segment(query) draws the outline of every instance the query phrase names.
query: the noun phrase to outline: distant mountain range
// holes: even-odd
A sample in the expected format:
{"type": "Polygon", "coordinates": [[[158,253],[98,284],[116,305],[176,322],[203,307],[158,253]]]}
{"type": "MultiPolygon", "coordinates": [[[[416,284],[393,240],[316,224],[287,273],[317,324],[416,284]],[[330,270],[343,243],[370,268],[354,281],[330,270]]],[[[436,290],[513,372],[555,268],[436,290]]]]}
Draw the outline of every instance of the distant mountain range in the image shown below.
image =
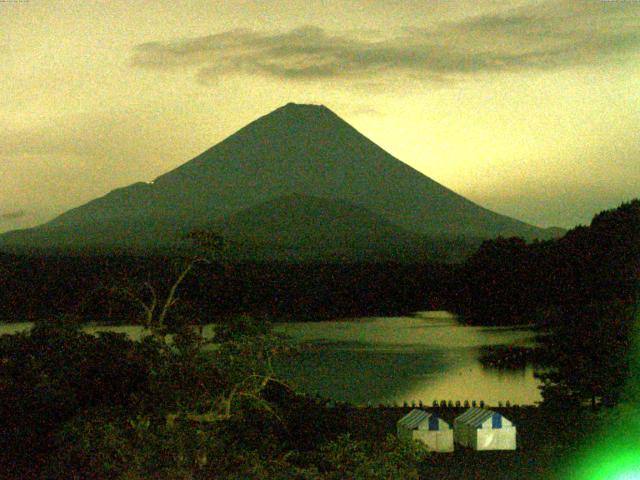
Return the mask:
{"type": "Polygon", "coordinates": [[[235,252],[243,258],[295,259],[415,259],[426,246],[453,240],[467,239],[476,241],[501,235],[545,239],[562,235],[562,229],[542,229],[486,209],[455,193],[393,157],[361,134],[326,107],[290,103],[256,120],[188,162],[148,183],[134,183],[73,209],[38,227],[0,234],[0,249],[152,250],[171,248],[180,244],[182,236],[191,230],[205,228],[217,231],[240,247],[235,252]]]}

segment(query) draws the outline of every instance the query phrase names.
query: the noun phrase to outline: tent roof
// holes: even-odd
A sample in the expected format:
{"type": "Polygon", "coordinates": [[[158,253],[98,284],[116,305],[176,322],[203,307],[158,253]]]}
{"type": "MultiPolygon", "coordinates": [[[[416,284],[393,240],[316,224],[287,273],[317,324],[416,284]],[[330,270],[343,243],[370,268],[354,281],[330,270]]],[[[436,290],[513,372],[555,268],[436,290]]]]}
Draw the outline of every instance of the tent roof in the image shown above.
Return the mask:
{"type": "Polygon", "coordinates": [[[409,429],[414,429],[418,428],[420,424],[428,420],[431,414],[425,411],[418,409],[414,409],[399,420],[397,423],[409,429]]]}
{"type": "Polygon", "coordinates": [[[495,414],[503,418],[502,426],[503,425],[507,426],[512,424],[500,414],[491,410],[478,408],[471,408],[459,416],[455,418],[455,423],[464,423],[472,426],[476,428],[480,428],[486,421],[492,419],[495,414]]]}
{"type": "Polygon", "coordinates": [[[450,429],[450,426],[436,415],[419,409],[414,409],[399,420],[397,424],[409,429],[418,429],[423,426],[429,424],[429,430],[442,429],[450,429]]]}

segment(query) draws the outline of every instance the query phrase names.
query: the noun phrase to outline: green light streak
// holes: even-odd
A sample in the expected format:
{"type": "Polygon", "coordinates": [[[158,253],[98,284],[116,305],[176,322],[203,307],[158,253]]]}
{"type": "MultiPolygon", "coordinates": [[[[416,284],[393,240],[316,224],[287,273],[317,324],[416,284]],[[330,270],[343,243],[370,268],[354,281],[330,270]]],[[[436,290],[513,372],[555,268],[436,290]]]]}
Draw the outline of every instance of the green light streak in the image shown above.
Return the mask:
{"type": "Polygon", "coordinates": [[[635,317],[636,321],[635,331],[633,337],[633,347],[629,357],[630,367],[629,381],[625,387],[624,401],[612,411],[604,414],[600,433],[591,439],[594,443],[582,450],[582,454],[573,464],[564,478],[568,480],[640,480],[640,308],[636,305],[635,317]]]}
{"type": "Polygon", "coordinates": [[[604,454],[590,456],[587,465],[572,478],[587,480],[640,480],[640,451],[637,447],[633,450],[620,451],[609,444],[608,449],[604,454]]]}

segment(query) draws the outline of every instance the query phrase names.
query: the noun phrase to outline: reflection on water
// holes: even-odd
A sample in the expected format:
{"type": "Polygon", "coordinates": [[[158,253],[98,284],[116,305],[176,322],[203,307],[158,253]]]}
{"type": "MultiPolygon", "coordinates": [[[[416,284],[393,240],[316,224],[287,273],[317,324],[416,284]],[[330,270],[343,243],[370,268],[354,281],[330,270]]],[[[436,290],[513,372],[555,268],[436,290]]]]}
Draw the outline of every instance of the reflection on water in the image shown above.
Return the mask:
{"type": "MultiPolygon", "coordinates": [[[[498,401],[522,404],[533,404],[541,399],[531,366],[519,371],[502,371],[483,368],[478,360],[480,347],[487,345],[525,345],[533,343],[535,335],[533,331],[521,328],[495,327],[472,327],[460,325],[455,317],[445,312],[423,312],[410,317],[365,318],[307,323],[276,324],[275,331],[289,335],[296,342],[311,346],[296,359],[276,362],[277,371],[302,391],[334,399],[361,404],[420,402],[430,405],[433,400],[483,400],[489,405],[497,405],[498,401]]],[[[140,326],[87,326],[86,332],[109,331],[124,333],[138,340],[144,332],[140,326]]],[[[32,323],[0,324],[0,334],[28,330],[32,323]]],[[[206,325],[204,334],[212,337],[214,325],[206,325]]]]}
{"type": "Polygon", "coordinates": [[[480,347],[499,344],[524,345],[533,343],[535,334],[529,329],[497,327],[472,327],[460,325],[454,316],[441,312],[423,312],[411,317],[370,318],[308,323],[291,323],[277,325],[276,330],[289,336],[297,342],[312,346],[293,361],[279,361],[276,367],[279,373],[296,385],[301,391],[358,404],[398,403],[420,401],[430,405],[433,400],[484,400],[489,406],[508,401],[520,404],[533,404],[541,399],[531,366],[519,371],[502,371],[483,368],[478,360],[480,347]]]}

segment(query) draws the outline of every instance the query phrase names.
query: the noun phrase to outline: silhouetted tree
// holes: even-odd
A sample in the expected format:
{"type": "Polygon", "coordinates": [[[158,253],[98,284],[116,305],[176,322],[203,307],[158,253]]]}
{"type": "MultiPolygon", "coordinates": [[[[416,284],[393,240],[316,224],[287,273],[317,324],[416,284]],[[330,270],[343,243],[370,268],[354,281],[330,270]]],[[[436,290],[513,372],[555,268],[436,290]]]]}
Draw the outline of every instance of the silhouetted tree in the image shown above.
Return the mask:
{"type": "Polygon", "coordinates": [[[177,295],[177,290],[198,264],[220,261],[223,253],[224,243],[222,237],[212,232],[204,231],[193,231],[184,238],[193,242],[193,248],[188,255],[174,258],[172,263],[173,277],[164,288],[155,286],[151,280],[145,281],[142,286],[129,284],[107,287],[110,293],[128,298],[141,309],[140,323],[162,343],[170,328],[167,324],[167,318],[170,311],[177,303],[179,299],[177,295]],[[164,294],[160,293],[164,289],[164,294]]]}
{"type": "Polygon", "coordinates": [[[529,312],[537,300],[537,286],[532,280],[536,268],[532,261],[532,255],[525,241],[520,238],[500,238],[484,241],[476,253],[469,258],[458,272],[459,291],[453,293],[456,298],[457,310],[462,313],[468,322],[478,324],[509,324],[526,323],[530,318],[529,312]]]}
{"type": "Polygon", "coordinates": [[[598,399],[609,406],[617,401],[628,374],[628,357],[638,301],[638,290],[640,279],[640,200],[634,200],[615,209],[599,213],[589,226],[574,229],[558,242],[555,258],[557,262],[553,277],[555,284],[550,294],[555,303],[555,317],[551,323],[551,335],[542,337],[547,369],[537,375],[543,380],[542,394],[547,401],[559,399],[589,400],[595,408],[598,399]]]}
{"type": "Polygon", "coordinates": [[[628,375],[628,356],[631,341],[630,334],[633,323],[634,308],[619,301],[612,301],[607,303],[597,302],[584,305],[582,309],[576,312],[577,318],[565,317],[564,321],[555,326],[551,335],[543,337],[543,347],[546,351],[546,368],[536,375],[543,381],[542,390],[543,399],[548,403],[568,401],[578,406],[582,400],[589,400],[592,406],[596,407],[598,401],[608,405],[614,404],[618,399],[628,375]]]}

